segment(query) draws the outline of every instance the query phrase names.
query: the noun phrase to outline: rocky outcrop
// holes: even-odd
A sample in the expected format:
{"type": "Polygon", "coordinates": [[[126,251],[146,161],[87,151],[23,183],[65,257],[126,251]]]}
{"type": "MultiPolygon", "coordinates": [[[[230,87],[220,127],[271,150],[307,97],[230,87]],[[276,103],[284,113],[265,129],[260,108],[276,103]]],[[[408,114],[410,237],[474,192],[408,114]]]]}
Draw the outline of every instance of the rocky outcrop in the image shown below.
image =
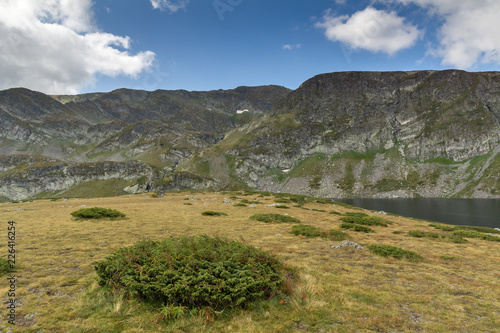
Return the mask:
{"type": "Polygon", "coordinates": [[[41,193],[50,193],[54,194],[80,184],[94,180],[108,180],[112,179],[136,181],[142,178],[145,184],[154,177],[153,170],[147,164],[138,161],[122,162],[112,162],[78,163],[70,164],[59,161],[37,157],[19,156],[4,156],[0,158],[0,196],[6,197],[12,200],[20,200],[30,198],[41,193]]]}
{"type": "Polygon", "coordinates": [[[332,249],[340,249],[346,247],[352,247],[359,250],[363,250],[363,247],[358,244],[354,242],[348,241],[344,241],[340,244],[331,246],[332,249]]]}
{"type": "Polygon", "coordinates": [[[192,190],[215,189],[218,187],[218,181],[211,178],[204,177],[187,172],[175,172],[153,183],[151,189],[157,192],[170,191],[192,190]]]}

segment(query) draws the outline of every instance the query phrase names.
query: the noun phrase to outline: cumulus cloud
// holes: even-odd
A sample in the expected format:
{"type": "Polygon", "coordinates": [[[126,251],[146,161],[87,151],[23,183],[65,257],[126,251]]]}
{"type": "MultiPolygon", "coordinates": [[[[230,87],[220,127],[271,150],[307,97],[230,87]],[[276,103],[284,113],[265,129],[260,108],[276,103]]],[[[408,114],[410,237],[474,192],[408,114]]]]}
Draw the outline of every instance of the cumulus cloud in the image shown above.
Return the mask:
{"type": "Polygon", "coordinates": [[[427,9],[431,14],[440,16],[444,23],[440,28],[438,34],[439,46],[431,49],[429,53],[442,58],[443,65],[451,65],[463,69],[467,69],[481,63],[491,63],[500,64],[500,22],[499,16],[500,10],[500,1],[491,0],[391,0],[407,5],[411,3],[427,9]]]}
{"type": "Polygon", "coordinates": [[[150,0],[153,7],[153,8],[163,10],[167,10],[171,12],[172,13],[174,13],[181,9],[185,9],[187,6],[189,2],[189,0],[176,0],[178,1],[172,0],[150,0]]]}
{"type": "Polygon", "coordinates": [[[335,42],[339,41],[346,44],[354,49],[364,49],[373,52],[383,52],[392,55],[401,50],[413,46],[421,34],[417,27],[408,23],[394,12],[388,12],[376,9],[368,6],[365,10],[356,12],[351,16],[335,16],[331,14],[331,11],[327,11],[323,18],[323,21],[316,24],[317,28],[324,29],[326,37],[330,40],[335,42]]]}
{"type": "Polygon", "coordinates": [[[0,89],[15,87],[24,87],[52,94],[75,94],[83,88],[94,83],[97,75],[115,76],[124,75],[135,77],[152,66],[155,56],[154,52],[148,51],[130,54],[130,38],[97,31],[93,20],[92,0],[3,0],[0,15],[0,35],[4,36],[0,40],[0,89]]]}
{"type": "Polygon", "coordinates": [[[300,48],[303,45],[299,44],[286,44],[282,46],[282,49],[285,50],[291,50],[300,48]]]}

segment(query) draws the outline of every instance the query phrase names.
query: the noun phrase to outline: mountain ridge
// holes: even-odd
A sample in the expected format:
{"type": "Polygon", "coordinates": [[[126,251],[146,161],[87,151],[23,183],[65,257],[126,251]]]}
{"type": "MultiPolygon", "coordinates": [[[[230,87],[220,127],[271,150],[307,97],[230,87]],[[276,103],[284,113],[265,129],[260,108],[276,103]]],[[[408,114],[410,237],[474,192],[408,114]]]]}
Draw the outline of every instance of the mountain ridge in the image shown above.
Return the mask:
{"type": "Polygon", "coordinates": [[[112,92],[69,96],[49,96],[21,89],[0,92],[0,120],[5,131],[0,136],[0,155],[18,154],[43,156],[60,160],[65,163],[98,162],[126,163],[134,160],[144,164],[146,181],[136,184],[135,191],[153,191],[175,190],[188,187],[222,189],[239,187],[331,197],[450,197],[500,197],[500,72],[471,73],[457,70],[441,71],[375,72],[341,72],[321,74],[306,81],[294,91],[279,86],[239,87],[234,89],[199,92],[158,90],[151,92],[121,89],[112,92]]]}
{"type": "MultiPolygon", "coordinates": [[[[239,130],[219,144],[235,158],[234,164],[241,166],[223,173],[239,175],[238,179],[259,189],[335,197],[401,197],[430,196],[497,197],[499,192],[497,147],[500,141],[500,123],[498,117],[500,106],[500,73],[473,73],[451,70],[445,71],[380,72],[349,72],[322,74],[308,80],[279,103],[267,119],[243,133],[239,130]],[[484,171],[488,171],[488,181],[483,192],[482,185],[472,183],[484,171]],[[476,159],[492,153],[492,157],[484,160],[488,163],[474,173],[476,159]],[[297,169],[302,164],[311,171],[297,169]]],[[[195,170],[187,163],[186,170],[195,170]]],[[[214,152],[214,158],[221,158],[214,152]]]]}

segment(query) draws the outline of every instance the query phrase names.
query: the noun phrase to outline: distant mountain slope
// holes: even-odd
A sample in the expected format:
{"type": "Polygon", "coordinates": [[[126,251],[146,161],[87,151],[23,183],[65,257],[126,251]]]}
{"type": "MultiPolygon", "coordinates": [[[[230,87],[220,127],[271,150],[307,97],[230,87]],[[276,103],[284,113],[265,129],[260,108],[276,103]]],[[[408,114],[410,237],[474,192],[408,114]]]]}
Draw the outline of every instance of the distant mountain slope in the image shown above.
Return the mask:
{"type": "Polygon", "coordinates": [[[500,197],[500,73],[471,73],[449,69],[445,71],[378,72],[344,72],[319,75],[305,82],[295,91],[276,86],[250,87],[205,92],[163,91],[148,92],[122,89],[111,92],[73,96],[49,96],[24,89],[12,89],[0,92],[0,160],[0,196],[19,199],[43,192],[53,195],[87,193],[84,188],[100,187],[93,181],[106,182],[116,194],[126,188],[128,192],[175,190],[183,188],[208,188],[219,189],[243,187],[327,197],[500,197]],[[93,168],[103,171],[91,178],[93,168]],[[36,162],[22,163],[18,161],[34,158],[36,162]],[[75,170],[69,173],[62,173],[57,170],[75,170]],[[117,177],[125,181],[111,183],[117,177]]]}
{"type": "MultiPolygon", "coordinates": [[[[278,86],[262,86],[258,87],[241,87],[231,90],[221,90],[205,92],[165,91],[160,90],[151,92],[122,89],[111,92],[70,96],[51,96],[21,88],[0,91],[0,155],[38,156],[55,159],[62,163],[115,161],[120,162],[138,160],[148,164],[160,175],[174,170],[177,164],[198,150],[208,147],[223,139],[228,131],[266,113],[289,93],[289,89],[278,86]]],[[[17,196],[8,191],[3,191],[12,197],[24,198],[27,194],[17,196]]],[[[33,193],[25,189],[19,193],[33,193]]],[[[11,185],[15,187],[14,180],[10,177],[11,185]]],[[[26,186],[30,186],[25,182],[19,182],[26,186]]]]}
{"type": "Polygon", "coordinates": [[[219,125],[228,126],[232,125],[231,121],[226,125],[227,120],[235,115],[237,110],[249,109],[250,114],[265,114],[278,102],[291,92],[289,89],[279,86],[261,86],[259,87],[240,87],[230,90],[220,90],[204,92],[190,92],[183,90],[170,91],[160,90],[152,92],[125,89],[121,89],[105,94],[88,94],[73,96],[51,96],[56,100],[73,110],[89,121],[99,123],[110,121],[121,121],[131,123],[142,121],[154,121],[166,123],[176,122],[185,126],[189,123],[189,127],[199,130],[212,131],[224,131],[219,125]],[[222,123],[216,122],[223,119],[222,123]]]}
{"type": "Polygon", "coordinates": [[[473,73],[452,70],[446,71],[390,72],[350,72],[319,75],[309,80],[279,103],[270,116],[236,130],[203,154],[183,164],[181,169],[194,172],[199,164],[214,165],[219,161],[219,166],[205,171],[206,175],[220,174],[221,183],[241,183],[262,189],[336,197],[347,196],[458,196],[491,197],[500,195],[500,160],[499,156],[500,128],[500,73],[473,73]]]}
{"type": "Polygon", "coordinates": [[[51,157],[69,161],[110,160],[124,161],[131,158],[142,159],[138,156],[154,146],[164,148],[152,150],[150,155],[161,156],[156,162],[156,166],[168,166],[176,163],[178,153],[169,159],[169,149],[179,149],[183,151],[182,155],[188,155],[195,149],[207,147],[222,139],[227,131],[269,111],[273,105],[285,97],[291,91],[283,87],[273,86],[263,87],[240,87],[233,90],[202,92],[172,91],[160,91],[151,92],[122,89],[107,93],[90,94],[75,96],[50,96],[24,89],[12,89],[0,92],[0,119],[2,130],[0,134],[0,154],[14,154],[18,153],[51,157]],[[238,109],[247,109],[248,113],[236,114],[238,109]]]}

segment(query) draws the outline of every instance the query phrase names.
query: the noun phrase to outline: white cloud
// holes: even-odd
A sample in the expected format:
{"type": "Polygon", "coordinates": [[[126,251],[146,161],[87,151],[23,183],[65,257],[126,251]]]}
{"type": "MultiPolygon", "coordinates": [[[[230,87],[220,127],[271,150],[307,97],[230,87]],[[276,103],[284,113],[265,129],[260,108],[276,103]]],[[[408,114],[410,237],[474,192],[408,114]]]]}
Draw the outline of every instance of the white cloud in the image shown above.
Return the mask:
{"type": "Polygon", "coordinates": [[[472,67],[480,63],[491,63],[500,64],[500,21],[499,17],[500,9],[500,1],[492,0],[392,0],[406,5],[412,3],[428,9],[431,14],[439,15],[444,21],[438,33],[439,46],[430,50],[430,53],[441,58],[444,65],[450,65],[465,69],[472,67]]]}
{"type": "Polygon", "coordinates": [[[404,22],[404,18],[400,17],[395,12],[386,12],[368,6],[365,10],[356,12],[351,16],[333,16],[330,11],[327,11],[323,18],[323,22],[316,23],[316,27],[324,29],[326,37],[333,42],[339,41],[348,45],[354,49],[364,49],[373,52],[383,52],[392,55],[401,50],[413,46],[422,33],[413,25],[404,22]]]}
{"type": "Polygon", "coordinates": [[[172,13],[174,13],[181,9],[185,9],[189,3],[190,0],[150,0],[153,7],[153,8],[163,10],[168,10],[172,13]]]}
{"type": "Polygon", "coordinates": [[[0,15],[0,54],[0,90],[19,86],[52,94],[75,94],[84,87],[95,83],[97,74],[110,76],[125,75],[134,77],[151,67],[155,57],[154,52],[146,51],[134,55],[130,54],[130,38],[97,31],[93,19],[92,0],[3,0],[0,15]]]}
{"type": "MultiPolygon", "coordinates": [[[[474,8],[476,4],[483,2],[493,2],[490,0],[390,0],[388,1],[398,2],[404,5],[407,5],[412,3],[418,5],[422,7],[432,7],[433,10],[442,14],[452,12],[458,10],[460,6],[465,6],[470,8],[474,8]]],[[[383,1],[387,2],[388,0],[384,0],[383,1]]]]}
{"type": "Polygon", "coordinates": [[[282,49],[285,50],[291,50],[300,48],[303,45],[299,44],[286,44],[282,46],[282,49]]]}

